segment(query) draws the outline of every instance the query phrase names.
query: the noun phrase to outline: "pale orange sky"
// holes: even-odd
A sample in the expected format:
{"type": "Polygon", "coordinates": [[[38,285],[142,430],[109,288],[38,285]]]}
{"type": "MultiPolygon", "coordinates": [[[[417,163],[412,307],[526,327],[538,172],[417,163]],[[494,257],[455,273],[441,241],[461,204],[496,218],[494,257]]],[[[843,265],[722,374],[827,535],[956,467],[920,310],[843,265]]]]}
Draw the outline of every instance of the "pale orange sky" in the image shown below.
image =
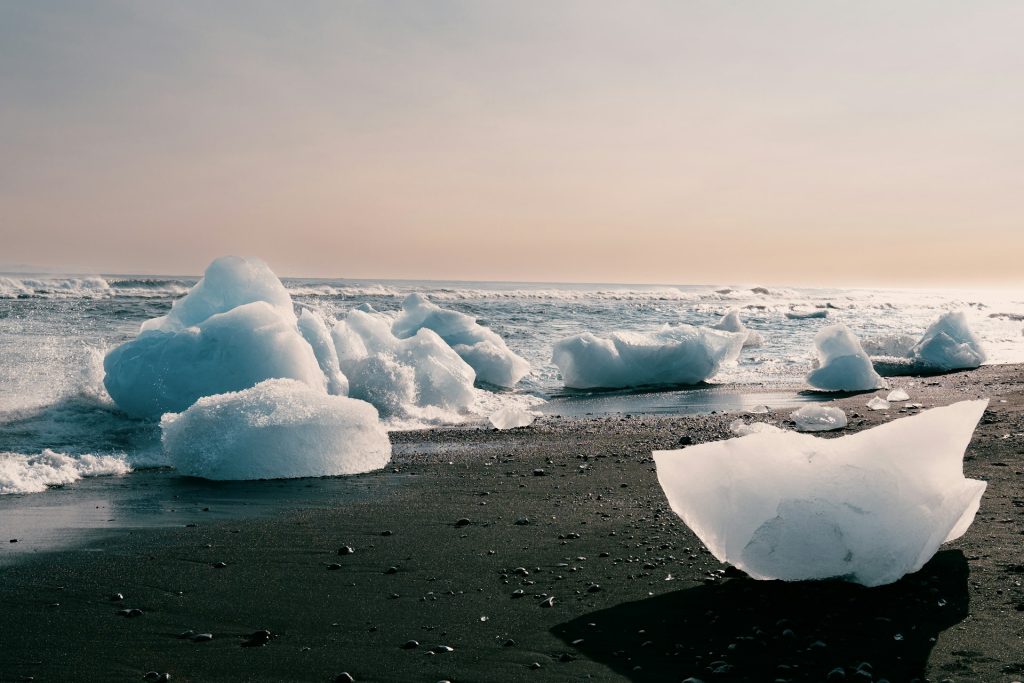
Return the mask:
{"type": "Polygon", "coordinates": [[[1005,1],[547,2],[102,2],[0,2],[0,267],[22,264],[101,272],[199,273],[211,259],[226,252],[261,256],[281,274],[335,277],[690,283],[747,282],[824,285],[1024,285],[1024,86],[1024,2],[1005,1]]]}

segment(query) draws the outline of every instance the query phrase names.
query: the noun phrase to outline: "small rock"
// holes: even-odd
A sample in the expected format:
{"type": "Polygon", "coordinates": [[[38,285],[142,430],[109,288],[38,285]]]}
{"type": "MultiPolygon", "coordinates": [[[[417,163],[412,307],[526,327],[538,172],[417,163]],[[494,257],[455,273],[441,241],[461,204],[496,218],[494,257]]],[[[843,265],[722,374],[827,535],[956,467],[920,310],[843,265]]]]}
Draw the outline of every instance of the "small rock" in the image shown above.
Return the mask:
{"type": "Polygon", "coordinates": [[[392,575],[398,573],[398,568],[394,566],[392,566],[387,568],[384,572],[384,573],[388,575],[392,575]]]}
{"type": "Polygon", "coordinates": [[[467,526],[471,524],[471,520],[467,518],[459,518],[455,523],[455,527],[459,528],[467,526]]]}
{"type": "Polygon", "coordinates": [[[420,643],[415,640],[410,640],[399,646],[403,649],[415,649],[419,647],[420,643]]]}
{"type": "Polygon", "coordinates": [[[394,533],[390,530],[385,530],[380,533],[381,536],[390,536],[394,533]]]}
{"type": "Polygon", "coordinates": [[[227,567],[227,563],[222,561],[214,562],[211,566],[218,569],[227,567]]]}
{"type": "Polygon", "coordinates": [[[339,549],[337,554],[343,556],[353,554],[356,550],[351,546],[343,546],[339,549]]]}
{"type": "Polygon", "coordinates": [[[191,641],[196,643],[203,642],[207,642],[213,640],[213,635],[210,633],[197,633],[190,638],[191,641]]]}
{"type": "Polygon", "coordinates": [[[336,563],[331,563],[325,566],[329,570],[338,570],[343,568],[344,567],[340,564],[336,563]]]}
{"type": "Polygon", "coordinates": [[[333,683],[355,683],[355,680],[353,676],[347,672],[343,672],[334,677],[333,683]]]}
{"type": "Polygon", "coordinates": [[[124,595],[120,593],[114,593],[109,596],[109,600],[115,602],[121,601],[124,599],[124,595]]]}
{"type": "Polygon", "coordinates": [[[136,608],[131,608],[129,609],[122,609],[117,612],[118,615],[123,616],[127,618],[132,618],[144,615],[143,614],[143,610],[136,608]]]}
{"type": "Polygon", "coordinates": [[[449,653],[454,652],[454,648],[450,646],[444,645],[439,645],[432,648],[430,652],[437,654],[449,653]]]}
{"type": "Polygon", "coordinates": [[[552,608],[555,604],[555,596],[549,596],[541,602],[540,606],[543,608],[552,608]]]}
{"type": "Polygon", "coordinates": [[[542,468],[538,468],[533,470],[533,476],[546,476],[547,472],[542,468]]]}

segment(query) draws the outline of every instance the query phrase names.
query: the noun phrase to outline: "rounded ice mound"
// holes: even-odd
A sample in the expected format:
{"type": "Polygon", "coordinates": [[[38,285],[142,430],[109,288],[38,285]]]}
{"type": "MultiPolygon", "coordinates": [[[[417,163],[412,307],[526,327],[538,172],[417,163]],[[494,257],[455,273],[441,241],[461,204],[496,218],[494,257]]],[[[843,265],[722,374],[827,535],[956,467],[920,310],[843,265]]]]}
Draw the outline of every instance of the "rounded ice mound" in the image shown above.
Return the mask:
{"type": "Polygon", "coordinates": [[[946,371],[951,370],[977,368],[988,359],[979,340],[970,328],[965,314],[960,310],[943,314],[929,326],[923,336],[911,350],[910,354],[916,362],[931,368],[946,371]]]}
{"type": "Polygon", "coordinates": [[[816,366],[807,376],[806,381],[813,387],[827,391],[866,391],[885,387],[886,383],[875,370],[868,355],[864,352],[856,336],[843,324],[836,324],[827,327],[818,332],[814,339],[817,353],[816,366]]]}
{"type": "Polygon", "coordinates": [[[108,353],[104,361],[104,384],[111,397],[120,409],[134,416],[155,418],[166,412],[181,412],[201,397],[244,389],[270,378],[289,378],[298,380],[320,391],[326,392],[325,380],[312,348],[300,334],[294,324],[268,303],[257,301],[214,315],[195,326],[179,331],[148,331],[108,353]]]}
{"type": "Polygon", "coordinates": [[[963,477],[962,458],[988,401],[979,400],[933,409],[849,436],[827,439],[793,432],[763,433],[675,450],[654,452],[659,481],[671,506],[720,561],[732,563],[756,579],[811,580],[836,578],[871,586],[887,584],[921,568],[943,544],[965,534],[977,511],[987,483],[963,477]]]}
{"type": "Polygon", "coordinates": [[[243,391],[203,397],[182,413],[165,414],[161,421],[163,447],[174,467],[182,474],[216,480],[272,479],[345,475],[381,469],[390,461],[391,444],[374,407],[365,402],[324,393],[295,380],[275,379],[265,381],[243,391]]]}
{"type": "Polygon", "coordinates": [[[295,317],[291,297],[283,285],[265,262],[253,257],[225,256],[216,259],[208,266],[202,279],[184,296],[173,303],[171,312],[165,317],[149,321],[143,329],[179,330],[199,324],[214,315],[226,312],[243,305],[259,301],[266,302],[286,316],[295,317]]]}
{"type": "Polygon", "coordinates": [[[529,363],[509,349],[505,342],[497,333],[479,324],[473,317],[460,312],[441,308],[419,293],[412,293],[402,303],[403,313],[393,322],[392,331],[399,338],[409,338],[424,328],[433,330],[475,370],[477,380],[500,387],[512,387],[531,371],[529,363]]]}
{"type": "Polygon", "coordinates": [[[833,406],[807,405],[792,412],[790,416],[796,426],[797,431],[805,432],[828,431],[845,428],[848,422],[845,412],[841,409],[833,406]]]}
{"type": "Polygon", "coordinates": [[[654,333],[615,331],[604,339],[588,332],[561,339],[554,344],[552,361],[559,368],[565,387],[578,389],[639,387],[643,386],[690,385],[702,382],[714,376],[723,363],[736,359],[746,338],[744,334],[714,330],[686,325],[666,326],[654,333]]]}
{"type": "Polygon", "coordinates": [[[740,318],[738,309],[734,308],[728,311],[717,323],[712,326],[712,329],[722,330],[737,333],[745,333],[746,337],[742,344],[742,348],[762,346],[764,340],[761,334],[746,327],[740,318]]]}

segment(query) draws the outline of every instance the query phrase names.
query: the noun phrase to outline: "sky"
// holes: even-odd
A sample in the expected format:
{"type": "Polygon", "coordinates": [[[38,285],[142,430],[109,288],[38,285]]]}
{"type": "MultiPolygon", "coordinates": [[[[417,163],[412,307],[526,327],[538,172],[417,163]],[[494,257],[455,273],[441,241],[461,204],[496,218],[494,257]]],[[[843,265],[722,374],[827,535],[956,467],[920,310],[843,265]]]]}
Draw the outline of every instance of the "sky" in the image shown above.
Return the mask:
{"type": "Polygon", "coordinates": [[[189,1],[0,0],[0,268],[33,267],[82,272],[197,274],[216,256],[231,253],[263,257],[282,276],[656,283],[748,283],[814,285],[1024,285],[1024,4],[1015,0],[581,1],[189,1]]]}

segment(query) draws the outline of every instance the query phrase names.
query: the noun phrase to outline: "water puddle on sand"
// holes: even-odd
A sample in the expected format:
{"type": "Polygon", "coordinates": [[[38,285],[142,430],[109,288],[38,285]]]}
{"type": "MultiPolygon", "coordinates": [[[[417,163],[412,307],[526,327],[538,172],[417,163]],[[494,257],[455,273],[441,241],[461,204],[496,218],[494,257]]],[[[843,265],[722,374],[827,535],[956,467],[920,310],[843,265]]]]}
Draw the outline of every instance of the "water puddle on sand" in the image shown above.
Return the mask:
{"type": "Polygon", "coordinates": [[[329,508],[379,495],[382,488],[400,485],[405,476],[387,470],[346,477],[217,482],[180,476],[172,470],[139,470],[123,476],[86,478],[66,487],[55,487],[41,493],[0,495],[0,566],[10,565],[32,554],[57,550],[96,551],[95,541],[139,529],[181,527],[192,524],[201,525],[221,521],[268,517],[291,510],[329,508]]]}
{"type": "Polygon", "coordinates": [[[642,392],[632,391],[578,393],[553,398],[537,408],[542,414],[566,417],[583,417],[619,414],[696,415],[714,412],[723,413],[746,412],[758,406],[765,405],[774,410],[794,408],[806,403],[828,401],[834,397],[819,393],[781,392],[745,393],[718,387],[700,387],[700,388],[642,392]]]}

